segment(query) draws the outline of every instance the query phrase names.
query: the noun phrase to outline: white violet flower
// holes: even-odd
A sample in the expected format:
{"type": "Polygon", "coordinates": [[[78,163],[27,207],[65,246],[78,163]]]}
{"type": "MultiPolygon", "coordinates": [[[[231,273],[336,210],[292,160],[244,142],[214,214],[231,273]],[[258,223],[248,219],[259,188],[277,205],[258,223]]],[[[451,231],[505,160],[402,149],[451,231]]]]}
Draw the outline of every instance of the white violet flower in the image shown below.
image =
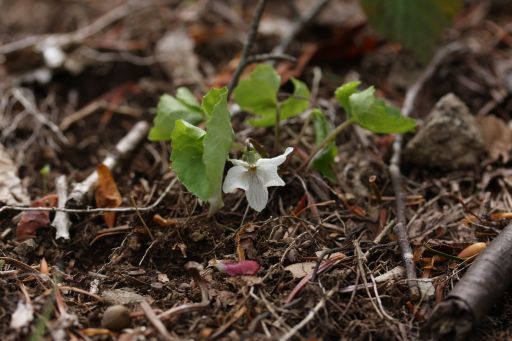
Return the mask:
{"type": "Polygon", "coordinates": [[[268,201],[268,192],[267,187],[276,186],[284,186],[285,182],[280,178],[277,172],[278,166],[285,162],[287,156],[293,151],[293,147],[288,147],[282,155],[272,158],[260,158],[253,163],[248,162],[241,160],[232,159],[230,160],[234,165],[228,172],[223,185],[223,191],[226,193],[232,193],[239,189],[243,189],[246,193],[246,197],[250,207],[259,212],[263,210],[266,206],[268,201]]]}

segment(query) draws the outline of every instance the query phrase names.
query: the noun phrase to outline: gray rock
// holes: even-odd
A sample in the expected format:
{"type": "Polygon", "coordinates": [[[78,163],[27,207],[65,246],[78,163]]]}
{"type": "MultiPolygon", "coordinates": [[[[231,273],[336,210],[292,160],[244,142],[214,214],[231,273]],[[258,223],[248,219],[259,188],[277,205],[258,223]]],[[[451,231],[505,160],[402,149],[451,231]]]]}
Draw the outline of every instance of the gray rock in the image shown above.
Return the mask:
{"type": "Polygon", "coordinates": [[[477,166],[484,151],[484,146],[483,141],[473,116],[469,113],[469,109],[458,97],[450,93],[441,98],[427,117],[422,128],[418,132],[409,142],[404,151],[404,161],[420,166],[432,167],[455,170],[477,166]]]}

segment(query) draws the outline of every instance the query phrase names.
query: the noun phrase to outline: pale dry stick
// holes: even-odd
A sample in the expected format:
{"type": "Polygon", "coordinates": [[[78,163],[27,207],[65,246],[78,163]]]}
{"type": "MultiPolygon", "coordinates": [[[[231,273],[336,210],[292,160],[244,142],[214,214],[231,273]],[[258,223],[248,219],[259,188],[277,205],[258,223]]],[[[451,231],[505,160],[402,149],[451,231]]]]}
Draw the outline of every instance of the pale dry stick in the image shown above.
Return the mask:
{"type": "MultiPolygon", "coordinates": [[[[71,225],[68,214],[65,212],[59,211],[61,212],[56,212],[55,217],[52,224],[56,229],[56,239],[62,238],[65,239],[69,239],[69,229],[71,225]]],[[[64,208],[67,200],[67,179],[65,175],[60,175],[55,181],[56,190],[58,197],[58,208],[64,208]]]]}
{"type": "MultiPolygon", "coordinates": [[[[146,137],[150,127],[148,123],[144,121],[141,121],[136,124],[124,138],[119,141],[115,148],[114,152],[107,156],[102,163],[112,171],[118,164],[121,159],[126,157],[129,153],[133,152],[142,140],[146,137]]],[[[82,182],[75,185],[66,204],[67,207],[74,206],[79,206],[83,205],[87,197],[93,190],[98,178],[97,170],[95,170],[82,182]]]]}
{"type": "Polygon", "coordinates": [[[246,41],[243,48],[239,63],[228,85],[228,97],[229,97],[237,84],[240,77],[244,69],[247,65],[247,61],[249,57],[250,51],[254,43],[257,33],[258,29],[266,3],[266,0],[259,0],[259,2],[253,19],[251,25],[246,41]]]}
{"type": "Polygon", "coordinates": [[[296,334],[308,323],[313,319],[316,315],[325,305],[327,300],[331,298],[333,294],[337,292],[337,288],[331,288],[327,293],[316,305],[313,309],[309,311],[309,312],[304,319],[292,328],[278,340],[282,341],[286,341],[292,338],[296,334]]]}
{"type": "Polygon", "coordinates": [[[285,52],[297,34],[301,31],[304,26],[320,13],[320,12],[329,1],[330,0],[319,0],[307,11],[305,15],[299,16],[296,20],[291,30],[287,36],[283,39],[281,43],[272,50],[272,53],[281,54],[285,52]]]}
{"type": "MultiPolygon", "coordinates": [[[[419,297],[419,290],[416,280],[417,277],[413,255],[407,232],[407,223],[405,215],[405,205],[404,196],[401,187],[400,156],[402,147],[402,135],[396,134],[393,146],[393,155],[389,167],[390,174],[392,179],[393,189],[395,193],[397,214],[397,222],[394,231],[397,234],[407,275],[407,280],[411,297],[419,297]]],[[[457,42],[448,45],[438,51],[424,72],[407,91],[402,110],[402,115],[408,117],[414,109],[415,100],[429,79],[431,79],[435,72],[443,61],[450,55],[463,49],[463,45],[457,42]]]]}
{"type": "Polygon", "coordinates": [[[74,213],[81,214],[102,213],[107,212],[128,213],[137,212],[135,211],[143,212],[150,211],[156,208],[170,191],[177,181],[176,177],[169,184],[164,191],[153,204],[143,207],[135,208],[137,207],[128,207],[106,208],[96,208],[78,209],[53,207],[33,207],[15,206],[11,206],[7,205],[0,208],[0,214],[4,211],[38,211],[59,212],[74,213]]]}
{"type": "Polygon", "coordinates": [[[141,1],[134,6],[132,1],[128,1],[116,7],[97,19],[89,25],[83,27],[73,32],[58,34],[50,34],[31,36],[0,46],[0,55],[3,55],[31,47],[43,47],[48,45],[62,47],[75,43],[78,43],[98,33],[115,22],[133,13],[140,13],[142,9],[163,5],[172,1],[164,1],[156,3],[141,1]]]}
{"type": "Polygon", "coordinates": [[[204,268],[196,262],[190,261],[185,264],[185,268],[192,277],[201,290],[201,302],[197,303],[189,303],[178,306],[170,309],[158,315],[158,319],[169,318],[188,312],[203,310],[209,306],[210,301],[207,282],[203,278],[199,272],[204,268]]]}
{"type": "Polygon", "coordinates": [[[144,300],[145,301],[142,301],[140,305],[146,317],[165,340],[172,341],[177,339],[173,338],[169,333],[165,326],[155,313],[148,303],[144,300]]]}

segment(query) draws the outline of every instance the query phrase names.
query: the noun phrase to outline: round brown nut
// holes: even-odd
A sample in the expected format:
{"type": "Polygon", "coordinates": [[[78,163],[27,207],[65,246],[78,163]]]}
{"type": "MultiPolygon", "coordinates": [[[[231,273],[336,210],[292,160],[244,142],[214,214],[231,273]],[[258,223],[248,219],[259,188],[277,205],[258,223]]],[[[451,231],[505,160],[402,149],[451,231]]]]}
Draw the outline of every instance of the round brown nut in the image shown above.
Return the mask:
{"type": "Polygon", "coordinates": [[[104,313],[101,321],[101,325],[105,328],[112,330],[121,330],[130,326],[131,320],[130,313],[129,309],[122,305],[113,305],[106,309],[104,313]]]}

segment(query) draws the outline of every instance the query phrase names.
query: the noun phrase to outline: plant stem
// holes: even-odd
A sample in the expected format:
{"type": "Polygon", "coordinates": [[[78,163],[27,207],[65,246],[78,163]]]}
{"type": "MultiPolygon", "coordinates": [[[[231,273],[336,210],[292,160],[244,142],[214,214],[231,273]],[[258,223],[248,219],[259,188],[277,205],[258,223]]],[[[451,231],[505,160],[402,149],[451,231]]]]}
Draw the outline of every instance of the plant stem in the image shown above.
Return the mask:
{"type": "Polygon", "coordinates": [[[275,116],[276,120],[274,128],[274,149],[278,150],[279,149],[280,135],[280,127],[279,127],[281,115],[280,116],[281,108],[281,103],[278,103],[276,107],[276,112],[275,116]]]}
{"type": "Polygon", "coordinates": [[[336,138],[337,135],[339,134],[352,124],[354,122],[350,119],[348,119],[336,127],[329,135],[324,138],[320,144],[318,144],[310,154],[308,158],[299,169],[300,170],[304,168],[309,169],[311,162],[318,153],[329,143],[336,138]]]}

